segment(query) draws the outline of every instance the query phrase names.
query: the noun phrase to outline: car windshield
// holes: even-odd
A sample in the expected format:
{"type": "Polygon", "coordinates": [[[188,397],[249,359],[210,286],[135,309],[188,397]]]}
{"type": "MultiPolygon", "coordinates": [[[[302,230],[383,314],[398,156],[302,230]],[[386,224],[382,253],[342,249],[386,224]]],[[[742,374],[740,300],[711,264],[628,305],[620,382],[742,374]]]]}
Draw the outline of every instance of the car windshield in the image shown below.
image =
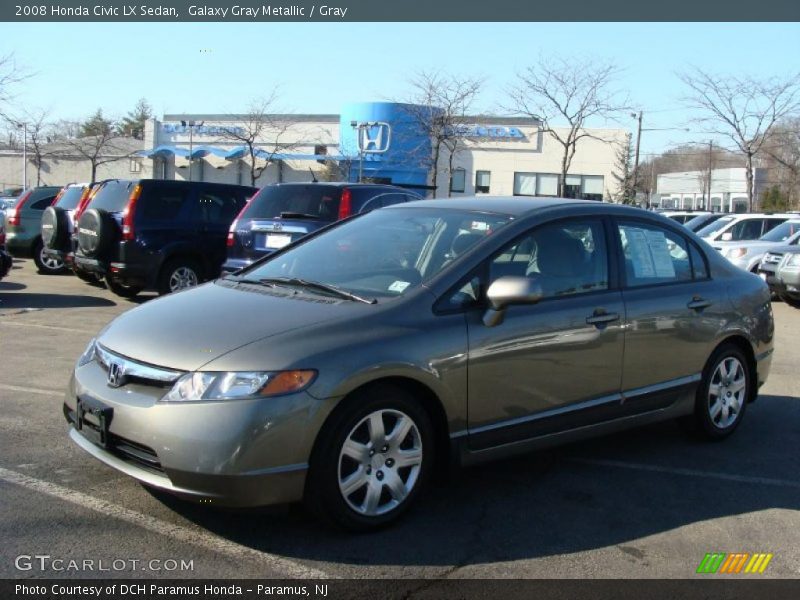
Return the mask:
{"type": "Polygon", "coordinates": [[[722,229],[736,219],[732,216],[730,217],[723,217],[713,222],[708,225],[697,231],[697,235],[701,237],[707,237],[713,234],[722,229]]]}
{"type": "Polygon", "coordinates": [[[293,185],[269,185],[264,187],[253,198],[240,218],[245,219],[279,217],[283,214],[288,214],[304,216],[330,221],[337,220],[342,189],[337,186],[319,184],[293,185]]]}
{"type": "Polygon", "coordinates": [[[410,208],[377,210],[336,227],[238,275],[242,279],[253,281],[271,280],[276,283],[302,280],[331,286],[365,298],[384,299],[399,296],[425,283],[462,255],[473,245],[511,221],[510,215],[443,208],[410,208]]]}
{"type": "Polygon", "coordinates": [[[800,229],[800,220],[793,221],[787,221],[779,225],[760,238],[761,241],[776,242],[783,242],[794,236],[800,229]]]}
{"type": "Polygon", "coordinates": [[[71,210],[77,207],[84,190],[84,187],[80,186],[72,186],[65,189],[58,201],[57,206],[66,210],[71,210]]]}
{"type": "Polygon", "coordinates": [[[720,217],[716,217],[709,214],[701,214],[686,221],[684,224],[685,227],[693,231],[700,226],[705,224],[709,224],[713,221],[718,219],[720,217]]]}

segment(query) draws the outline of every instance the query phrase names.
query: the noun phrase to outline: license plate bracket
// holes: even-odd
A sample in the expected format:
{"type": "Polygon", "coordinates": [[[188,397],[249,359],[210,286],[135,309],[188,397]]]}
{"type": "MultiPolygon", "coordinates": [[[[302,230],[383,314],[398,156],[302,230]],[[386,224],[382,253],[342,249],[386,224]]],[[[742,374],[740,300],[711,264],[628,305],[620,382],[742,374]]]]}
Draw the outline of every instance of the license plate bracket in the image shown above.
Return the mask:
{"type": "Polygon", "coordinates": [[[110,407],[95,399],[86,397],[78,397],[76,405],[76,414],[75,427],[83,436],[93,443],[104,448],[108,448],[109,444],[109,428],[113,415],[113,408],[110,407]]]}

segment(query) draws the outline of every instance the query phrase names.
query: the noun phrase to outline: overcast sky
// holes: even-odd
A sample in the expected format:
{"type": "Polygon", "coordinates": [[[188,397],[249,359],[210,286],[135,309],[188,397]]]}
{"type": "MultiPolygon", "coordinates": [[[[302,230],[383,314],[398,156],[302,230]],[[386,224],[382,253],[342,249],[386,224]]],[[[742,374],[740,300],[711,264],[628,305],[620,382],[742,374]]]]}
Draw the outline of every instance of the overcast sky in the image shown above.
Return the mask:
{"type": "MultiPolygon", "coordinates": [[[[721,24],[493,23],[385,24],[260,23],[94,24],[5,24],[0,25],[0,54],[14,53],[16,61],[34,75],[17,87],[16,104],[51,109],[57,118],[82,118],[100,106],[110,116],[123,116],[141,96],[149,100],[158,116],[168,112],[214,113],[243,111],[250,100],[280,85],[279,108],[292,113],[337,113],[343,103],[401,98],[408,93],[405,81],[415,70],[426,69],[487,77],[479,108],[500,114],[510,80],[540,52],[596,57],[611,60],[624,69],[618,84],[645,113],[645,128],[677,128],[692,127],[692,131],[646,131],[642,140],[643,153],[656,152],[680,142],[705,140],[708,136],[689,123],[691,116],[681,106],[682,87],[675,74],[691,65],[721,73],[764,75],[785,75],[800,68],[800,24],[721,24]]],[[[620,125],[635,130],[633,118],[620,125]]]]}

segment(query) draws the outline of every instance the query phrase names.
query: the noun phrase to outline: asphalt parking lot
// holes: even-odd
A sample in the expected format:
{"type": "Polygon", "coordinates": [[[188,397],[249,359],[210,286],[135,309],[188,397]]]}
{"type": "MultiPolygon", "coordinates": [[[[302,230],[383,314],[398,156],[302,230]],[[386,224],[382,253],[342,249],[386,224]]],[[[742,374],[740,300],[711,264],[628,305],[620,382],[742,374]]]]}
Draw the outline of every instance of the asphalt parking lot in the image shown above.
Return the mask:
{"type": "Polygon", "coordinates": [[[767,552],[775,555],[762,577],[800,577],[800,456],[796,451],[800,444],[800,311],[775,302],[776,348],[771,377],[735,435],[722,444],[701,443],[687,438],[675,424],[667,423],[467,470],[434,487],[417,509],[395,527],[379,533],[353,536],[327,530],[298,507],[233,513],[185,503],[150,491],[89,457],[69,440],[60,405],[71,368],[87,343],[109,320],[153,296],[128,301],[70,276],[38,276],[31,261],[16,261],[8,278],[0,282],[0,540],[0,577],[307,577],[585,578],[590,577],[651,578],[708,577],[694,573],[706,552],[767,552]],[[70,569],[68,560],[91,561],[92,568],[70,569]],[[49,559],[18,560],[18,556],[49,555],[49,559]]]}

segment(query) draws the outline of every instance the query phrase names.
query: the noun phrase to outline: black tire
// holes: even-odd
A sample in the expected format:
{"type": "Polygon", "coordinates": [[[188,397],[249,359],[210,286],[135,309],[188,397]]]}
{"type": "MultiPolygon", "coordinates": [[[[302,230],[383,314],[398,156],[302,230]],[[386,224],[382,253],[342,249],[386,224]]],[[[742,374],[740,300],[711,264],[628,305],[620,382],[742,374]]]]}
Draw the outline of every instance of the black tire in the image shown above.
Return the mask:
{"type": "Polygon", "coordinates": [[[786,294],[782,294],[781,298],[786,304],[796,309],[800,309],[800,298],[796,297],[792,297],[786,294]]]}
{"type": "Polygon", "coordinates": [[[56,275],[66,272],[67,268],[63,261],[45,256],[44,253],[44,247],[40,238],[34,245],[33,254],[34,261],[40,274],[49,275],[56,275]]]}
{"type": "Polygon", "coordinates": [[[194,259],[179,257],[167,261],[162,268],[159,274],[157,288],[160,295],[172,293],[198,285],[202,282],[202,274],[200,266],[194,259]],[[175,287],[176,278],[182,280],[187,284],[183,287],[175,287]]]}
{"type": "Polygon", "coordinates": [[[717,348],[708,361],[703,371],[702,381],[697,391],[694,414],[681,420],[686,429],[696,436],[709,441],[720,441],[731,435],[743,420],[747,406],[753,399],[753,379],[755,375],[749,361],[742,350],[736,344],[726,343],[717,348]],[[735,371],[726,379],[719,371],[720,366],[724,361],[727,365],[726,371],[735,371]],[[711,390],[712,386],[720,386],[721,395],[712,395],[711,390]],[[740,374],[744,379],[740,394],[736,390],[740,374]],[[731,365],[737,365],[733,370],[731,365]]]}
{"type": "MultiPolygon", "coordinates": [[[[305,504],[312,513],[328,524],[351,531],[367,531],[385,527],[400,518],[413,504],[427,484],[435,463],[435,446],[433,425],[427,412],[411,394],[400,388],[385,383],[368,387],[347,399],[343,405],[337,408],[321,431],[312,454],[304,498],[305,504]],[[356,435],[369,434],[368,426],[363,424],[368,416],[379,413],[385,432],[385,447],[371,449],[372,454],[363,455],[363,464],[344,455],[343,448],[346,441],[353,441],[356,435]],[[410,451],[419,451],[419,466],[395,467],[393,456],[410,451]],[[400,420],[391,421],[398,415],[410,419],[413,426],[398,444],[390,438],[400,420]],[[375,510],[384,512],[369,515],[351,506],[360,502],[362,509],[368,506],[367,494],[372,486],[379,490],[375,510]],[[347,496],[340,489],[340,480],[352,476],[366,480],[347,496]],[[405,496],[396,504],[396,497],[389,488],[390,482],[397,482],[399,477],[405,496]]],[[[361,446],[371,448],[369,440],[361,446]]]]}
{"type": "Polygon", "coordinates": [[[143,286],[126,285],[111,277],[107,276],[105,281],[108,288],[116,295],[126,298],[134,298],[143,290],[143,286]]]}
{"type": "Polygon", "coordinates": [[[110,247],[119,237],[119,226],[109,212],[98,209],[88,209],[81,216],[77,225],[78,246],[85,255],[91,257],[102,258],[110,247]]]}
{"type": "Polygon", "coordinates": [[[41,235],[44,246],[48,248],[64,251],[69,244],[69,215],[63,208],[52,206],[46,208],[42,215],[41,226],[41,235]]]}

